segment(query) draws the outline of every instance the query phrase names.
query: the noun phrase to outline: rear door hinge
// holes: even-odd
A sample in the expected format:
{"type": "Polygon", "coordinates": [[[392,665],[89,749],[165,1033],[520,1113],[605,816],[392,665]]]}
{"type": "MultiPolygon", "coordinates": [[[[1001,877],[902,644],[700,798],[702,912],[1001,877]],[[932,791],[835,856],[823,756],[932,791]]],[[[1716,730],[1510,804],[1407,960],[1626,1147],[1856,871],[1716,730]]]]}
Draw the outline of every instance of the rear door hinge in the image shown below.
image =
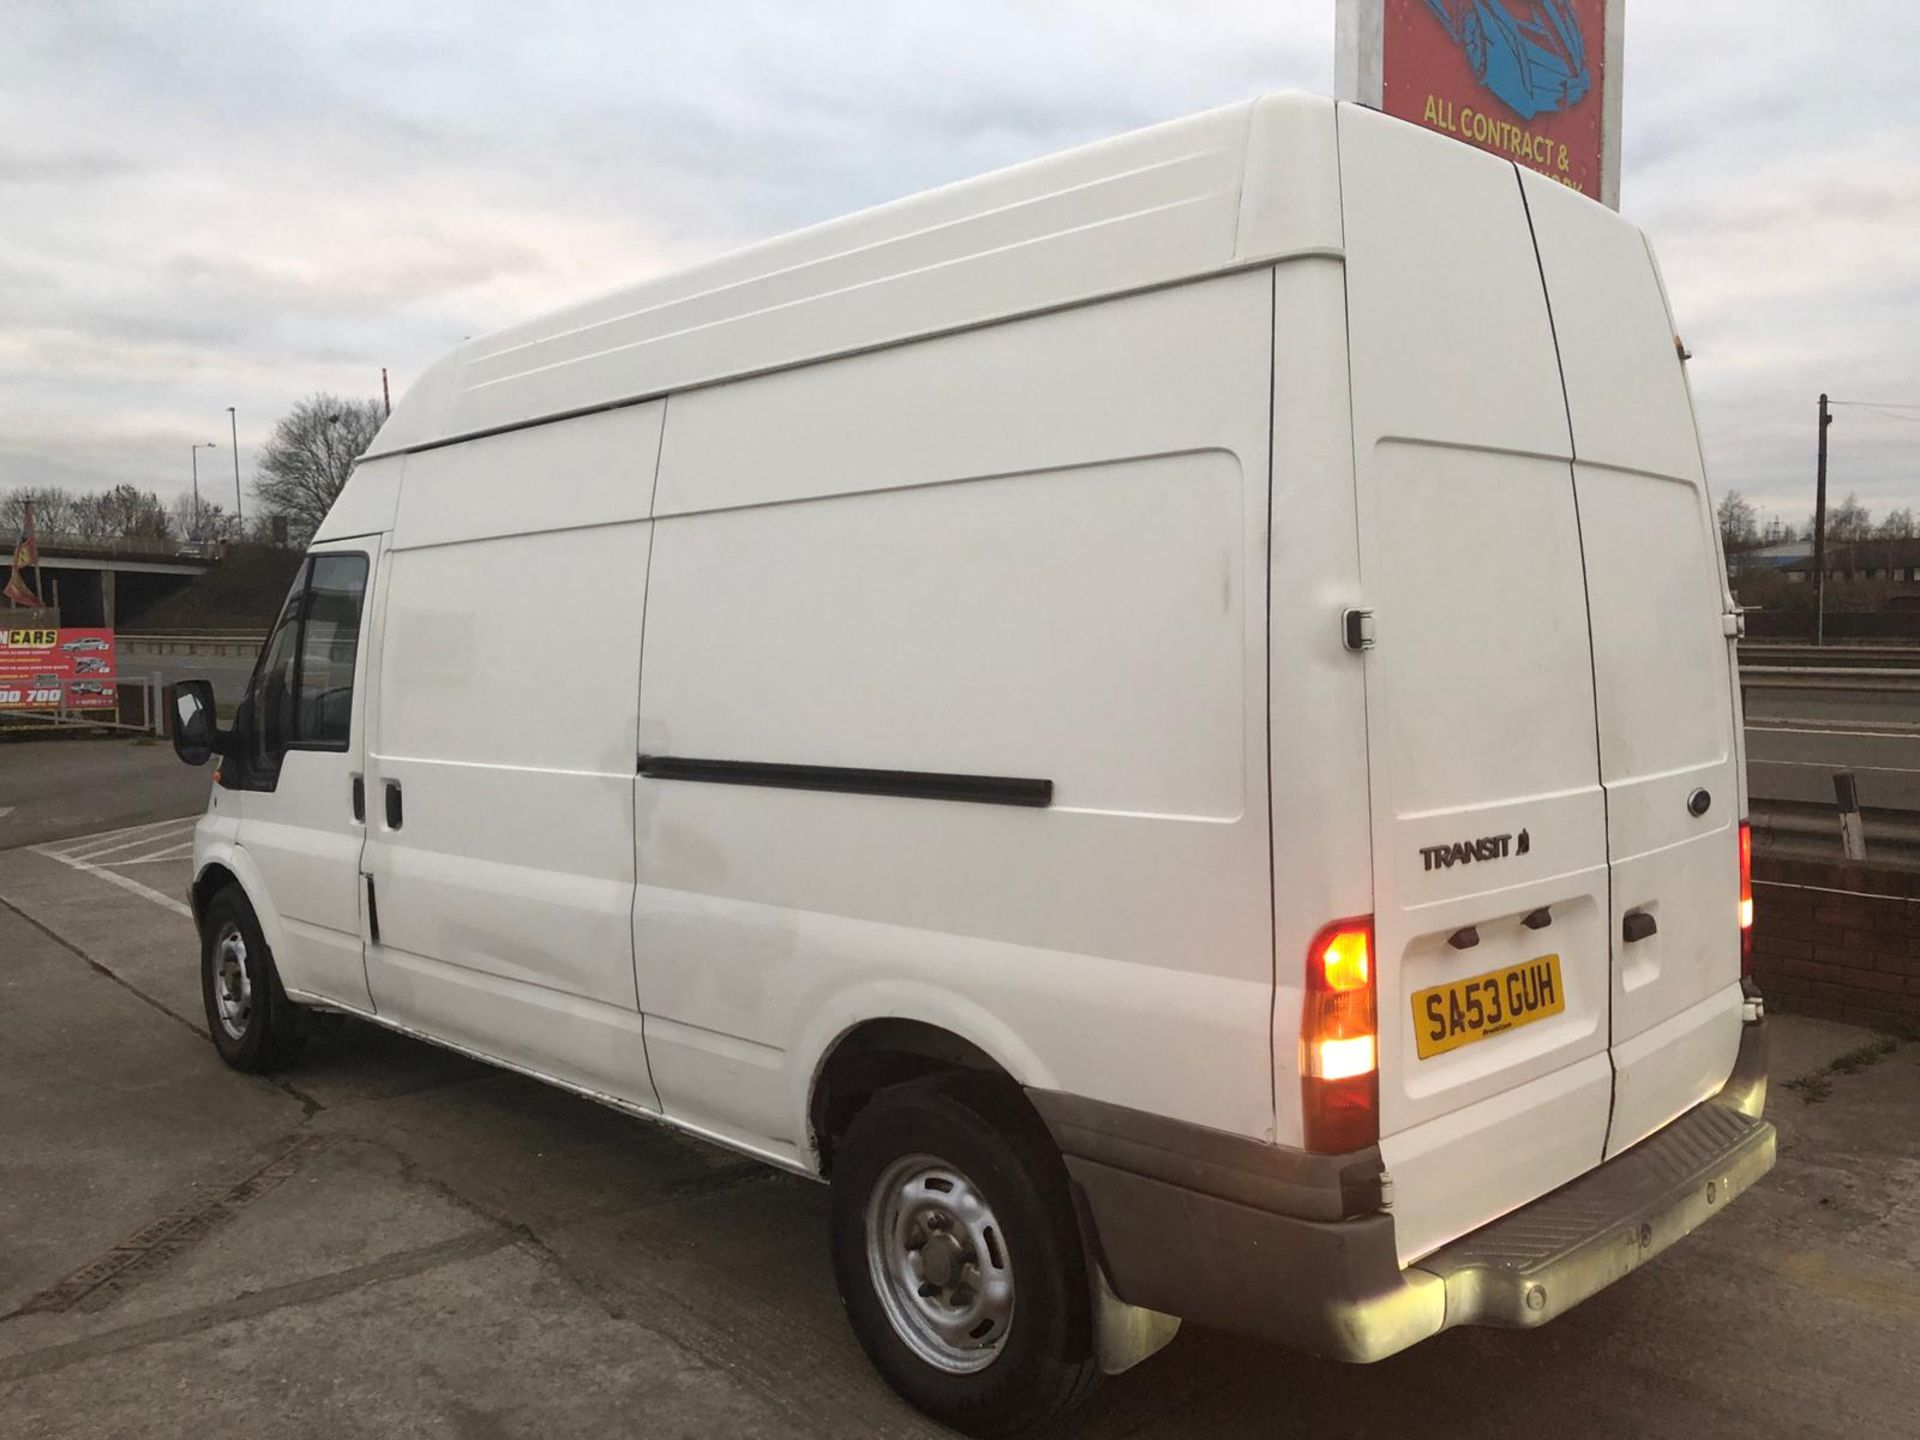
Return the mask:
{"type": "Polygon", "coordinates": [[[1368,608],[1350,608],[1343,611],[1341,621],[1342,641],[1348,651],[1361,652],[1373,648],[1375,643],[1375,621],[1373,609],[1368,608]]]}
{"type": "Polygon", "coordinates": [[[1728,638],[1745,638],[1746,632],[1745,611],[1741,606],[1723,613],[1723,634],[1728,638]]]}

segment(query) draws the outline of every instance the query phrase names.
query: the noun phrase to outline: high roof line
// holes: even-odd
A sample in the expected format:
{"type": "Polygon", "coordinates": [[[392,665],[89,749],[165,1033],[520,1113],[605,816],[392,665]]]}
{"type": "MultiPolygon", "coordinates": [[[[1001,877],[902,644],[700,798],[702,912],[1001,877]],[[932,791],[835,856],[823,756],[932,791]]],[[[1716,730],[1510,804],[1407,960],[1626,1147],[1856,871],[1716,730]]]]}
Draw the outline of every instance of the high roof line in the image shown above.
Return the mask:
{"type": "Polygon", "coordinates": [[[753,375],[1289,258],[1343,254],[1335,102],[1321,97],[1287,94],[1268,96],[1116,137],[873,208],[620,290],[464,343],[428,369],[397,405],[366,457],[391,455],[753,375]]]}

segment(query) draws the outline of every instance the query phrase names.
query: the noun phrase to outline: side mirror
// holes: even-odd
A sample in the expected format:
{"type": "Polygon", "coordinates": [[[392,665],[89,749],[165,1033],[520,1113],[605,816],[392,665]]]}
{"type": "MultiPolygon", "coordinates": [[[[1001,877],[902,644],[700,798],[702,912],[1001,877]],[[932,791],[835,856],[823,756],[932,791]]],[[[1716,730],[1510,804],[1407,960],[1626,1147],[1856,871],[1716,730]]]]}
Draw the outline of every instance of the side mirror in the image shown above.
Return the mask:
{"type": "Polygon", "coordinates": [[[167,688],[167,697],[172,741],[177,757],[194,767],[203,764],[221,747],[211,681],[196,679],[176,682],[167,688]]]}

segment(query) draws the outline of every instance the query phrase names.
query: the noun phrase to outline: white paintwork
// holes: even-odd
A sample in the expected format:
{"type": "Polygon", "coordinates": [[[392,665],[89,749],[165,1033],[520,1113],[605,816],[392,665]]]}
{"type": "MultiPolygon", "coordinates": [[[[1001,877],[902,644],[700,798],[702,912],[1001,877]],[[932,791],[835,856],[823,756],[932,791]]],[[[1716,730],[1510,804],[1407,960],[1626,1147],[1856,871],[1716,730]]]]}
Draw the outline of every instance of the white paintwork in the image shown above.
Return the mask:
{"type": "Polygon", "coordinates": [[[643,1010],[655,1079],[667,1110],[804,1145],[802,1098],[817,1055],[786,1053],[848,989],[881,980],[915,995],[930,1017],[985,1047],[1039,1053],[1059,1086],[1249,1135],[1269,1135],[1270,940],[1263,700],[1267,405],[1271,275],[1232,276],[700,392],[669,403],[649,591],[640,750],[695,757],[1052,778],[1055,804],[1035,812],[864,796],[641,781],[637,794],[640,894],[635,921],[643,1010]],[[1147,1072],[1136,1061],[1141,1046],[1178,1060],[1147,1072]]]}
{"type": "Polygon", "coordinates": [[[1395,1182],[1396,1237],[1409,1259],[1575,1177],[1599,1159],[1607,1129],[1608,1085],[1568,1083],[1568,1073],[1605,1077],[1609,980],[1605,806],[1595,767],[1594,703],[1569,440],[1553,335],[1514,166],[1361,109],[1341,111],[1356,469],[1364,590],[1378,617],[1379,645],[1366,659],[1380,1011],[1382,1150],[1395,1182]],[[1564,1014],[1423,1061],[1416,1057],[1410,997],[1426,987],[1496,970],[1547,953],[1559,953],[1567,996],[1564,1014]],[[1487,864],[1425,870],[1421,848],[1528,830],[1532,851],[1487,864]],[[1547,931],[1527,931],[1518,920],[1542,905],[1553,911],[1547,931]],[[1482,943],[1456,951],[1447,939],[1470,924],[1482,943]]]}
{"type": "Polygon", "coordinates": [[[330,790],[218,797],[241,820],[202,823],[195,858],[238,874],[296,991],[807,1171],[819,1166],[809,1101],[832,1047],[867,1020],[912,1019],[972,1041],[1016,1079],[1285,1145],[1303,1138],[1297,1036],[1309,940],[1330,919],[1375,915],[1383,1134],[1402,1258],[1416,1257],[1583,1172],[1641,1136],[1725,1077],[1739,1018],[1730,839],[1741,801],[1718,568],[1693,421],[1662,290],[1637,231],[1491,157],[1354,108],[1282,96],[1160,127],[827,225],[462,346],[408,394],[321,533],[378,553],[359,676],[369,827],[352,860],[310,847],[345,888],[266,873],[245,838],[314,830],[330,790]],[[1050,778],[1055,801],[1040,810],[638,778],[641,754],[1050,778]],[[1551,951],[1562,956],[1565,1014],[1423,1062],[1414,1055],[1409,994],[1551,951]],[[308,894],[353,895],[360,978],[312,958],[308,894]],[[1532,846],[1493,864],[1425,870],[1420,848],[1527,829],[1532,846]],[[1636,904],[1660,914],[1659,943],[1616,954],[1621,913],[1636,904]],[[1375,611],[1376,648],[1348,653],[1338,621],[1354,605],[1375,611]],[[1706,824],[1683,816],[1693,784],[1717,793],[1706,824]],[[384,823],[385,782],[403,786],[404,825],[384,823]]]}
{"type": "Polygon", "coordinates": [[[467,435],[925,337],[1296,255],[1337,252],[1340,217],[1330,101],[1280,94],[1157,126],[881,206],[616,292],[462,345],[413,384],[376,439],[370,455],[388,455],[467,435]]]}
{"type": "Polygon", "coordinates": [[[1522,173],[1563,360],[1591,608],[1601,773],[1607,792],[1614,937],[1632,909],[1654,914],[1659,932],[1645,941],[1617,945],[1611,1027],[1620,1089],[1608,1149],[1617,1154],[1715,1089],[1732,1064],[1739,1040],[1737,931],[1739,784],[1734,738],[1733,654],[1720,620],[1724,608],[1715,523],[1676,340],[1645,241],[1633,227],[1548,181],[1522,173]],[[1626,1049],[1626,1043],[1718,995],[1717,1021],[1647,1049],[1626,1049]],[[1686,798],[1698,787],[1714,798],[1705,817],[1690,815],[1686,798]],[[1689,1064],[1677,1058],[1683,1048],[1698,1052],[1689,1064]]]}
{"type": "MultiPolygon", "coordinates": [[[[345,752],[290,749],[283,758],[274,792],[249,794],[238,826],[237,847],[272,900],[279,935],[267,935],[286,986],[333,996],[364,1009],[368,1006],[361,938],[361,902],[358,869],[365,829],[352,810],[352,778],[363,771],[367,728],[367,694],[356,684],[351,710],[349,749],[345,752]]],[[[362,669],[370,630],[371,598],[382,564],[382,536],[372,535],[354,539],[315,542],[311,553],[365,555],[368,563],[367,589],[361,605],[359,643],[362,669]]]]}
{"type": "Polygon", "coordinates": [[[349,480],[315,534],[316,543],[393,531],[402,477],[409,463],[404,455],[385,459],[364,459],[357,464],[349,480]]]}

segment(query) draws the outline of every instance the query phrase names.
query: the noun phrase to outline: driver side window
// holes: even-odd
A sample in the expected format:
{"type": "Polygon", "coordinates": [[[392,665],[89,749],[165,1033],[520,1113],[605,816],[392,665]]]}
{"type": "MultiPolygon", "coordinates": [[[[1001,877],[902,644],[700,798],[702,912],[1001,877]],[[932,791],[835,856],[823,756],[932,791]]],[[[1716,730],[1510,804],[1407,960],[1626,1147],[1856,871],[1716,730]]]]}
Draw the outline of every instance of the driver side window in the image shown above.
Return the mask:
{"type": "Polygon", "coordinates": [[[234,777],[248,788],[273,790],[284,755],[293,748],[344,752],[349,746],[360,620],[369,565],[366,554],[330,553],[310,557],[304,564],[260,658],[241,708],[241,727],[245,736],[245,775],[234,777]]]}

